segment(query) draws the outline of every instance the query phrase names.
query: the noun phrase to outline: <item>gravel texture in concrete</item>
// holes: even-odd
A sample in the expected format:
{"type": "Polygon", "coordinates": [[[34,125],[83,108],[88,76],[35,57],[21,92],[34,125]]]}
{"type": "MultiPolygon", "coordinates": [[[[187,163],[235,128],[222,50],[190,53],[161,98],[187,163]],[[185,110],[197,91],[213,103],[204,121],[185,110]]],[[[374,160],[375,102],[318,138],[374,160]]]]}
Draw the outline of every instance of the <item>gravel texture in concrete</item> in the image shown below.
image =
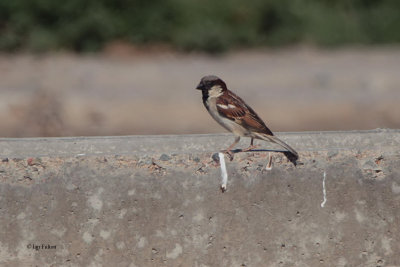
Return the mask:
{"type": "MultiPolygon", "coordinates": [[[[382,129],[373,131],[335,132],[282,133],[276,134],[299,151],[300,159],[295,167],[282,153],[274,152],[272,171],[264,170],[269,151],[277,147],[260,142],[261,148],[257,151],[236,153],[233,161],[226,160],[229,179],[226,192],[222,193],[219,187],[221,178],[217,152],[233,142],[233,136],[225,134],[177,136],[145,136],[11,139],[0,139],[0,266],[332,266],[400,266],[400,167],[400,131],[382,129]]],[[[246,147],[249,140],[244,139],[237,147],[246,147]]]]}

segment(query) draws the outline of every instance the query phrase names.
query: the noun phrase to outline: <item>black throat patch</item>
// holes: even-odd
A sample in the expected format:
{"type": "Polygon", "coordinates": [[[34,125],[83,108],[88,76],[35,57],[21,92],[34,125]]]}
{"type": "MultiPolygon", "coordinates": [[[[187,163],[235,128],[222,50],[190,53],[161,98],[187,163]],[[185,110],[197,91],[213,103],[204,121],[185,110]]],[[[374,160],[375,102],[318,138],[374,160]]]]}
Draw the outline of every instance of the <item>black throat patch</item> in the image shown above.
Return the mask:
{"type": "Polygon", "coordinates": [[[206,102],[209,96],[208,90],[202,90],[202,97],[203,103],[207,108],[206,102]]]}

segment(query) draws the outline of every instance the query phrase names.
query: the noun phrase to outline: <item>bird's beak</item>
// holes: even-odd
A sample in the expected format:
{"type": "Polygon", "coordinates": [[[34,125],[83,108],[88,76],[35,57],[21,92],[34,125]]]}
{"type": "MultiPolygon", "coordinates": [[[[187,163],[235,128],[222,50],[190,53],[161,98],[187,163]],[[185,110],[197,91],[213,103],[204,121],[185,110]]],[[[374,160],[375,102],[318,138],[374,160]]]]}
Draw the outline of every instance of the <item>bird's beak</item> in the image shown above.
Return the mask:
{"type": "Polygon", "coordinates": [[[199,83],[197,87],[196,88],[197,90],[201,90],[205,89],[205,87],[203,83],[199,83]]]}

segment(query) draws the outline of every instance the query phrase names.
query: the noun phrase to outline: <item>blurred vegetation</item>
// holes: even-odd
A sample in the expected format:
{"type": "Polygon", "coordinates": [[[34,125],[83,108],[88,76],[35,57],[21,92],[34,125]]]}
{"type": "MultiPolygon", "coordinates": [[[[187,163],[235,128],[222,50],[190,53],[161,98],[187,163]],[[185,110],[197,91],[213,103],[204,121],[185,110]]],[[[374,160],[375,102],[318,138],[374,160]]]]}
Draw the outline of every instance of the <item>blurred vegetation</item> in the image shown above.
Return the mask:
{"type": "Polygon", "coordinates": [[[394,0],[221,0],[70,0],[66,1],[46,0],[0,0],[0,51],[16,51],[20,50],[43,51],[65,48],[77,51],[95,51],[100,49],[107,43],[114,40],[121,40],[135,44],[167,44],[179,49],[188,50],[201,50],[211,52],[219,52],[235,47],[278,46],[299,43],[308,43],[326,46],[333,46],[347,44],[379,44],[400,42],[400,0],[394,0]]]}

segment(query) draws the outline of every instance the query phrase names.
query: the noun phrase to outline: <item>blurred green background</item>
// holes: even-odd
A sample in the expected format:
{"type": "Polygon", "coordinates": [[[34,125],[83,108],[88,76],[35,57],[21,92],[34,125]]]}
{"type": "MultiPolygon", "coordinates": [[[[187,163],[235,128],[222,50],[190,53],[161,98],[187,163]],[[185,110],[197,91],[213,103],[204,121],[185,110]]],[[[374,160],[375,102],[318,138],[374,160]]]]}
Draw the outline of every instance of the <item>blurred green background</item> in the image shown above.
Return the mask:
{"type": "Polygon", "coordinates": [[[77,51],[97,51],[103,48],[105,44],[114,40],[118,40],[134,44],[163,44],[175,49],[186,51],[197,50],[211,52],[221,52],[234,48],[244,48],[266,46],[278,46],[294,44],[315,44],[321,46],[334,46],[350,44],[388,44],[400,42],[400,1],[396,0],[252,0],[245,1],[233,0],[151,0],[70,0],[66,1],[42,0],[0,0],[0,51],[32,51],[36,52],[61,49],[77,51]]]}
{"type": "Polygon", "coordinates": [[[400,0],[158,0],[0,0],[0,137],[160,134],[186,134],[220,132],[224,131],[209,115],[203,107],[200,92],[194,89],[203,75],[213,74],[219,76],[258,113],[272,131],[304,131],[400,128],[400,89],[400,0]]]}

